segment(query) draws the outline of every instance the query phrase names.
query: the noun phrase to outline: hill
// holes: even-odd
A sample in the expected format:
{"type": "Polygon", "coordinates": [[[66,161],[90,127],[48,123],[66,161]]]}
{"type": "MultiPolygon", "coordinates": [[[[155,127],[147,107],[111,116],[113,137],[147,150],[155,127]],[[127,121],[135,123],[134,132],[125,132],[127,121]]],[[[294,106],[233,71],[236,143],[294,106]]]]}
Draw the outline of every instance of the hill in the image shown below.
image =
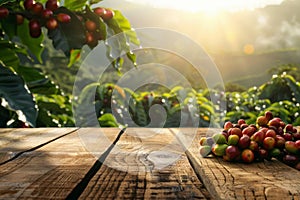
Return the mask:
{"type": "Polygon", "coordinates": [[[124,1],[111,0],[102,2],[100,5],[110,7],[121,10],[124,15],[129,19],[133,27],[137,28],[148,27],[154,27],[171,29],[186,35],[191,38],[206,49],[218,67],[225,82],[233,82],[241,84],[246,87],[257,85],[269,80],[270,76],[267,72],[270,68],[285,64],[300,64],[299,53],[300,39],[300,14],[298,11],[300,8],[300,1],[294,0],[286,0],[279,5],[271,5],[261,8],[249,11],[233,12],[225,12],[221,13],[217,16],[208,16],[200,12],[197,13],[152,7],[135,3],[124,1]],[[253,51],[247,54],[243,51],[246,45],[253,47],[253,51]]]}

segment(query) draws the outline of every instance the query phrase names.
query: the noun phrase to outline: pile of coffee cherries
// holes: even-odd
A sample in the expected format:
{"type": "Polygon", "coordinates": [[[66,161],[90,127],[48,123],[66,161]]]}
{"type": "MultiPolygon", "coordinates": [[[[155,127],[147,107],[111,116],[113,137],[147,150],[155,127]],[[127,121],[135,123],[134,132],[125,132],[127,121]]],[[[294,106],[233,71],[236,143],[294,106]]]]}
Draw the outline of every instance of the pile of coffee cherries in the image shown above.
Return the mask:
{"type": "Polygon", "coordinates": [[[225,123],[222,131],[211,136],[202,137],[200,140],[200,155],[203,157],[212,156],[222,157],[225,161],[251,163],[257,161],[261,161],[265,159],[270,160],[273,158],[280,160],[288,165],[300,170],[300,131],[291,124],[287,124],[277,117],[273,117],[272,112],[268,111],[264,115],[257,117],[256,124],[247,124],[244,119],[239,119],[237,123],[235,124],[229,121],[225,123]]]}

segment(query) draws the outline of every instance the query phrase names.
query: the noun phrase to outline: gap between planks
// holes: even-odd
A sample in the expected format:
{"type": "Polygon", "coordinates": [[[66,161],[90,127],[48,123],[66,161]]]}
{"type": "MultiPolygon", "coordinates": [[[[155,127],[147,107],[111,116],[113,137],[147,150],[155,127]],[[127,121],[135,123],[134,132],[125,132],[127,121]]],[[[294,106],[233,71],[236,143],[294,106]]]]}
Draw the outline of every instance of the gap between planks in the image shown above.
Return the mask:
{"type": "Polygon", "coordinates": [[[106,160],[106,164],[100,166],[97,173],[90,179],[88,185],[85,190],[80,191],[81,195],[77,194],[76,196],[69,195],[69,199],[74,199],[80,196],[80,199],[93,198],[113,199],[118,198],[133,199],[153,198],[160,199],[169,198],[175,198],[180,199],[184,198],[192,199],[196,198],[205,199],[211,199],[210,195],[194,172],[182,149],[179,144],[169,149],[177,152],[176,150],[180,151],[183,157],[179,158],[176,162],[160,170],[155,169],[143,171],[142,169],[148,169],[147,165],[157,166],[150,161],[146,162],[149,155],[165,146],[173,141],[173,139],[178,140],[170,130],[166,128],[161,131],[156,130],[151,132],[151,129],[139,128],[129,128],[116,143],[117,151],[112,150],[106,160]],[[136,135],[146,137],[133,137],[136,135]],[[132,173],[125,171],[131,169],[132,173]],[[117,153],[119,149],[123,153],[117,153]],[[164,136],[160,140],[160,136],[164,136]],[[121,167],[115,169],[116,166],[121,167]],[[122,163],[124,165],[117,165],[122,163]]]}
{"type": "MultiPolygon", "coordinates": [[[[92,166],[96,159],[82,142],[82,140],[85,135],[92,136],[98,135],[97,128],[81,128],[76,131],[69,131],[69,134],[43,146],[29,153],[26,153],[13,161],[1,166],[0,187],[0,199],[4,198],[17,199],[24,199],[42,198],[47,199],[52,198],[61,199],[65,199],[72,190],[84,177],[92,166]]],[[[100,145],[99,147],[98,152],[102,154],[107,150],[109,146],[115,139],[120,130],[121,129],[104,129],[104,133],[96,140],[91,141],[100,145]],[[112,141],[109,143],[106,141],[112,141]]],[[[23,145],[22,149],[34,146],[30,143],[31,139],[25,139],[30,144],[23,145]]],[[[44,134],[37,134],[37,136],[41,136],[44,134]]],[[[35,140],[35,147],[38,140],[35,140]]],[[[49,141],[49,137],[47,136],[47,140],[49,141]]],[[[20,144],[22,141],[18,141],[20,144]]]]}
{"type": "Polygon", "coordinates": [[[48,141],[33,147],[25,150],[23,150],[17,153],[9,159],[6,160],[2,162],[0,162],[0,166],[12,161],[13,161],[25,153],[31,152],[41,148],[46,145],[51,143],[57,140],[73,133],[77,131],[78,130],[80,129],[78,128],[74,129],[73,130],[63,134],[48,141]]]}
{"type": "MultiPolygon", "coordinates": [[[[250,164],[225,162],[222,158],[209,157],[211,158],[202,158],[199,154],[199,140],[201,136],[212,135],[217,129],[212,132],[208,129],[199,129],[194,141],[190,146],[186,146],[186,154],[195,172],[202,181],[209,192],[216,199],[295,199],[300,199],[300,182],[299,178],[300,172],[286,165],[275,159],[272,159],[272,161],[256,162],[250,164]]],[[[182,138],[179,129],[172,129],[173,133],[177,135],[180,141],[185,141],[184,135],[189,134],[188,131],[183,131],[183,135],[182,138]]]]}
{"type": "Polygon", "coordinates": [[[78,199],[85,189],[90,181],[100,169],[101,168],[103,163],[109,154],[121,137],[122,135],[125,131],[125,129],[122,129],[118,134],[116,139],[114,141],[109,147],[101,156],[99,159],[97,159],[93,165],[84,177],[73,189],[66,199],[69,200],[78,199]]]}

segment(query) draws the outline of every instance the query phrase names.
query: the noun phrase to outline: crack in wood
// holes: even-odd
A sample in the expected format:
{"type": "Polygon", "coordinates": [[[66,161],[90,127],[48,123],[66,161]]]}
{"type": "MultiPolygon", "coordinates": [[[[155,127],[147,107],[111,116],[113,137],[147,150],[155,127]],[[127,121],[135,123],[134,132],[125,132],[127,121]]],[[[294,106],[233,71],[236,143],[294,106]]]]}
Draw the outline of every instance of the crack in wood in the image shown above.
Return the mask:
{"type": "Polygon", "coordinates": [[[114,141],[108,148],[94,164],[87,173],[84,177],[73,189],[69,194],[66,199],[67,200],[69,200],[78,199],[83,192],[86,188],[90,181],[100,169],[102,167],[103,163],[114,147],[121,137],[125,131],[127,129],[122,129],[119,133],[117,137],[114,141]]]}
{"type": "MultiPolygon", "coordinates": [[[[192,156],[189,151],[186,151],[187,158],[189,163],[190,163],[191,167],[198,179],[202,184],[206,186],[207,184],[208,183],[204,183],[204,181],[201,176],[199,172],[196,168],[196,166],[195,166],[193,161],[191,160],[193,159],[192,156]]],[[[208,191],[208,188],[204,187],[202,189],[202,186],[200,189],[202,193],[206,199],[212,199],[212,195],[215,194],[217,193],[215,192],[208,191]]]]}
{"type": "MultiPolygon", "coordinates": [[[[55,132],[60,135],[52,135],[41,141],[37,137],[33,145],[21,145],[23,153],[19,158],[0,167],[0,172],[2,176],[0,192],[1,199],[7,198],[30,199],[36,198],[43,199],[49,198],[65,199],[69,193],[68,199],[117,199],[172,199],[221,199],[299,199],[300,191],[299,172],[287,166],[276,160],[261,162],[255,162],[250,165],[226,162],[219,158],[210,157],[205,159],[200,157],[196,140],[192,145],[177,162],[161,170],[150,170],[151,166],[155,166],[156,162],[148,156],[164,143],[168,144],[173,137],[168,128],[162,135],[158,135],[153,138],[144,138],[140,142],[129,129],[117,140],[119,129],[109,130],[111,141],[102,147],[98,155],[104,155],[98,161],[102,163],[100,167],[93,156],[82,147],[80,138],[74,133],[33,152],[25,152],[25,150],[71,131],[55,132]],[[116,145],[109,153],[110,145],[115,141],[116,145]],[[72,191],[81,189],[71,196],[72,191]],[[117,146],[126,152],[120,152],[117,146]]],[[[170,158],[162,153],[157,153],[155,158],[163,160],[170,158]]],[[[139,129],[132,132],[143,132],[149,129],[139,129]]],[[[196,138],[205,133],[200,130],[196,138]]],[[[24,141],[30,142],[31,138],[24,141]]],[[[100,145],[97,141],[94,145],[100,145]]]]}
{"type": "Polygon", "coordinates": [[[80,128],[76,128],[78,129],[72,130],[72,131],[65,134],[59,136],[46,142],[34,147],[17,153],[9,159],[0,163],[0,166],[12,161],[16,159],[25,153],[28,153],[36,150],[41,148],[46,145],[55,141],[61,138],[71,134],[77,131],[80,128]]]}
{"type": "MultiPolygon", "coordinates": [[[[129,152],[120,154],[118,148],[112,150],[112,151],[108,156],[104,164],[90,182],[79,198],[82,199],[163,199],[206,199],[202,192],[205,188],[198,179],[185,156],[175,163],[161,170],[146,170],[149,165],[153,165],[147,158],[150,153],[156,150],[156,143],[160,144],[164,141],[167,142],[174,137],[166,128],[165,133],[151,138],[146,138],[140,142],[131,134],[136,130],[129,128],[117,143],[118,147],[122,147],[124,151],[128,150],[129,152]],[[123,166],[123,169],[115,168],[117,164],[123,166]],[[106,173],[108,169],[114,173],[110,174],[106,173]],[[136,148],[131,148],[133,146],[136,148]]],[[[206,196],[210,195],[206,190],[206,196]]]]}

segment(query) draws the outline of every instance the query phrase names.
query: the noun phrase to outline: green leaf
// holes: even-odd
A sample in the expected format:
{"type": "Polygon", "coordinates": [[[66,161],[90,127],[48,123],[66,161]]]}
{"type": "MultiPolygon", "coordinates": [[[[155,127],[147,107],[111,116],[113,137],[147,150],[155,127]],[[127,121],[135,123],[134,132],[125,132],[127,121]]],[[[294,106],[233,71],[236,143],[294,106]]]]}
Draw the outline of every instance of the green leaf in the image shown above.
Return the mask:
{"type": "Polygon", "coordinates": [[[261,92],[258,95],[260,99],[270,99],[272,103],[277,102],[283,100],[291,100],[292,98],[291,92],[289,87],[284,79],[280,77],[276,77],[272,79],[270,83],[265,84],[259,88],[261,92]]]}
{"type": "Polygon", "coordinates": [[[69,102],[69,98],[68,96],[56,95],[47,96],[41,95],[36,95],[36,99],[39,109],[37,124],[38,126],[47,127],[53,127],[70,126],[74,126],[74,121],[72,117],[72,112],[71,103],[69,102]]]}
{"type": "MultiPolygon", "coordinates": [[[[15,59],[17,56],[16,52],[17,53],[25,55],[27,55],[27,52],[26,47],[19,44],[17,44],[8,40],[2,39],[0,39],[0,46],[3,54],[10,53],[8,54],[12,54],[14,55],[14,58],[7,58],[10,59],[15,59]],[[9,52],[4,53],[5,50],[8,50],[9,52]],[[12,52],[13,50],[13,53],[12,52]]],[[[6,60],[7,55],[1,55],[1,57],[4,59],[2,60],[6,60]]],[[[14,65],[9,65],[12,66],[14,65]]],[[[9,55],[8,57],[10,57],[9,55]]]]}
{"type": "Polygon", "coordinates": [[[18,67],[20,63],[19,59],[17,55],[13,49],[13,48],[7,46],[7,44],[10,44],[6,41],[0,41],[0,61],[1,61],[6,65],[4,66],[13,67],[14,69],[18,68],[18,67]]]}
{"type": "Polygon", "coordinates": [[[200,112],[205,112],[207,114],[214,114],[214,108],[211,106],[205,103],[200,105],[199,104],[199,108],[200,112]]]}
{"type": "Polygon", "coordinates": [[[59,27],[57,29],[49,31],[48,34],[49,38],[53,40],[53,46],[58,50],[62,50],[67,57],[69,57],[71,53],[71,50],[76,49],[81,49],[82,47],[85,43],[85,33],[83,25],[76,15],[76,14],[64,7],[61,7],[56,10],[55,9],[55,14],[63,13],[67,14],[71,17],[71,21],[68,23],[59,23],[59,27]]]}
{"type": "Polygon", "coordinates": [[[32,67],[21,66],[20,65],[16,71],[16,72],[21,75],[25,82],[28,87],[33,93],[38,94],[50,95],[55,94],[61,94],[59,87],[46,77],[42,72],[37,69],[32,67]]]}
{"type": "Polygon", "coordinates": [[[39,0],[37,1],[43,4],[44,4],[49,0],[39,0]]]}
{"type": "Polygon", "coordinates": [[[75,11],[81,10],[87,3],[89,1],[85,0],[65,0],[64,2],[64,6],[70,10],[75,11]]]}
{"type": "Polygon", "coordinates": [[[93,99],[95,99],[95,94],[96,93],[90,92],[95,90],[101,85],[98,83],[92,83],[88,85],[82,90],[82,91],[78,99],[78,103],[81,104],[87,101],[89,101],[93,99]]]}
{"type": "Polygon", "coordinates": [[[0,6],[1,6],[8,3],[17,1],[15,0],[0,0],[0,6]]]}
{"type": "Polygon", "coordinates": [[[300,117],[297,117],[293,123],[294,126],[299,126],[300,124],[300,117]]]}
{"type": "Polygon", "coordinates": [[[38,94],[50,95],[55,94],[61,94],[61,92],[60,88],[48,79],[42,79],[42,80],[34,82],[30,82],[29,85],[30,85],[30,89],[33,93],[38,94]]]}
{"type": "Polygon", "coordinates": [[[53,120],[53,118],[51,114],[49,114],[48,110],[47,110],[43,108],[42,108],[40,109],[39,109],[37,121],[37,127],[57,127],[58,125],[58,123],[57,122],[53,120]]]}
{"type": "Polygon", "coordinates": [[[23,44],[27,46],[29,51],[35,56],[40,63],[42,63],[42,53],[44,49],[43,45],[42,44],[44,38],[43,34],[38,38],[33,38],[30,36],[29,29],[29,24],[28,20],[25,20],[23,24],[18,26],[17,29],[17,36],[19,37],[23,44]]]}
{"type": "Polygon", "coordinates": [[[72,50],[71,51],[70,58],[69,60],[68,67],[70,67],[80,59],[81,51],[81,49],[74,49],[72,50]]]}
{"type": "Polygon", "coordinates": [[[197,103],[200,104],[208,102],[208,99],[204,97],[197,97],[197,103]]]}
{"type": "Polygon", "coordinates": [[[23,80],[28,84],[28,83],[45,79],[45,75],[43,75],[41,71],[38,71],[40,70],[33,67],[21,66],[19,66],[19,68],[15,71],[22,76],[23,80]]]}
{"type": "Polygon", "coordinates": [[[104,97],[106,90],[106,86],[104,85],[96,85],[98,86],[96,90],[97,94],[97,96],[98,94],[101,101],[102,99],[103,101],[104,97]]]}
{"type": "Polygon", "coordinates": [[[99,122],[101,127],[119,127],[119,125],[117,121],[113,115],[109,113],[105,113],[107,114],[104,114],[100,117],[98,119],[99,122]]]}
{"type": "Polygon", "coordinates": [[[121,66],[119,62],[115,59],[121,56],[122,52],[125,52],[127,56],[132,62],[135,66],[136,64],[136,59],[135,55],[131,52],[130,45],[131,44],[133,44],[139,46],[140,42],[137,37],[136,32],[132,29],[130,24],[128,20],[122,15],[120,11],[116,10],[113,10],[115,14],[113,18],[107,21],[106,22],[108,26],[111,30],[108,30],[108,33],[110,33],[110,35],[114,35],[119,34],[118,36],[118,40],[109,41],[112,43],[108,44],[107,45],[107,57],[112,60],[115,61],[114,66],[116,69],[120,69],[121,66]]]}
{"type": "Polygon", "coordinates": [[[127,52],[126,56],[127,54],[127,59],[128,57],[130,61],[136,66],[137,65],[136,60],[136,55],[135,54],[131,52],[127,52]]]}
{"type": "Polygon", "coordinates": [[[89,3],[90,1],[90,5],[96,4],[103,1],[104,0],[90,0],[89,3]]]}
{"type": "Polygon", "coordinates": [[[132,29],[129,21],[123,16],[121,12],[117,10],[113,10],[115,14],[113,18],[107,21],[107,25],[112,29],[113,29],[114,33],[117,34],[124,32],[126,37],[127,40],[128,38],[128,42],[130,42],[138,46],[140,45],[140,42],[137,37],[136,32],[132,29]]]}
{"type": "Polygon", "coordinates": [[[9,15],[8,17],[2,20],[0,20],[2,27],[4,31],[8,36],[11,39],[16,35],[17,31],[17,27],[15,15],[9,15]]]}
{"type": "Polygon", "coordinates": [[[2,97],[7,101],[9,106],[12,110],[17,111],[21,111],[21,113],[19,112],[19,117],[24,117],[21,115],[24,115],[27,123],[34,127],[36,124],[37,112],[35,103],[31,94],[26,88],[23,79],[19,76],[15,74],[7,68],[2,65],[0,65],[0,97],[2,97]]]}
{"type": "Polygon", "coordinates": [[[96,113],[93,112],[96,111],[89,106],[90,105],[95,104],[95,93],[97,89],[100,85],[99,83],[92,83],[83,88],[83,89],[78,97],[78,99],[73,103],[77,105],[74,106],[74,114],[76,121],[77,124],[84,127],[87,126],[95,126],[95,124],[90,124],[93,123],[95,122],[90,120],[90,116],[92,116],[96,113]]]}
{"type": "Polygon", "coordinates": [[[136,109],[134,114],[135,116],[135,123],[142,127],[147,126],[149,122],[148,117],[148,116],[143,105],[141,101],[137,101],[136,104],[136,109]]]}
{"type": "Polygon", "coordinates": [[[292,93],[295,98],[297,102],[300,102],[300,87],[299,83],[297,84],[295,80],[294,81],[293,77],[289,76],[287,76],[286,75],[285,80],[290,88],[292,93]]]}

